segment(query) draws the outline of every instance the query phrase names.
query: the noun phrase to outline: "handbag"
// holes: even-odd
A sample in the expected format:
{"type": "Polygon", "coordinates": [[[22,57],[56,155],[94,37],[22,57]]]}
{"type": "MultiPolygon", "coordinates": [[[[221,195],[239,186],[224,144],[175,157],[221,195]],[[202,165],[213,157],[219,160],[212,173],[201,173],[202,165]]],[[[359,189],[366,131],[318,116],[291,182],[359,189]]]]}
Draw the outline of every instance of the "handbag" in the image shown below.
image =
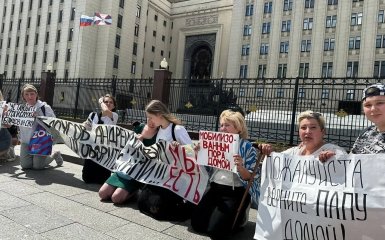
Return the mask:
{"type": "Polygon", "coordinates": [[[34,131],[31,137],[30,141],[28,145],[28,150],[29,154],[34,155],[43,155],[48,156],[46,155],[51,155],[52,151],[53,142],[53,138],[52,136],[46,129],[39,125],[37,125],[37,127],[34,131]]]}

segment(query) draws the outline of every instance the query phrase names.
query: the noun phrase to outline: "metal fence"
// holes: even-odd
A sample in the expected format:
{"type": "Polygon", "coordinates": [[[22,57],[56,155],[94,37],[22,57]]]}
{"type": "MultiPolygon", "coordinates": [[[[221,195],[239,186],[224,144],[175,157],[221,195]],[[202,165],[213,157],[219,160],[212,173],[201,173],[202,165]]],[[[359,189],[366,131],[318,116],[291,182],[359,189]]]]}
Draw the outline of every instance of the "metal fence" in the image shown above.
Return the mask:
{"type": "MultiPolygon", "coordinates": [[[[218,116],[224,108],[242,109],[246,114],[246,119],[251,139],[260,141],[277,142],[293,145],[299,143],[296,117],[301,111],[310,110],[320,112],[325,116],[327,131],[326,141],[334,143],[349,149],[361,130],[370,124],[362,114],[361,105],[362,90],[368,85],[379,82],[383,82],[383,79],[363,78],[347,79],[349,78],[313,79],[291,78],[293,79],[203,79],[199,80],[183,79],[171,79],[169,85],[170,90],[169,103],[170,110],[182,119],[183,123],[189,131],[210,130],[218,130],[218,116]]],[[[153,79],[55,79],[55,91],[53,107],[58,117],[78,118],[85,119],[91,111],[99,111],[98,98],[106,93],[110,93],[116,97],[121,123],[130,123],[135,120],[146,122],[144,108],[150,99],[153,89],[153,79]]],[[[39,84],[40,80],[36,79],[2,79],[1,84],[5,98],[10,97],[11,101],[20,102],[19,88],[25,83],[39,84]]]]}

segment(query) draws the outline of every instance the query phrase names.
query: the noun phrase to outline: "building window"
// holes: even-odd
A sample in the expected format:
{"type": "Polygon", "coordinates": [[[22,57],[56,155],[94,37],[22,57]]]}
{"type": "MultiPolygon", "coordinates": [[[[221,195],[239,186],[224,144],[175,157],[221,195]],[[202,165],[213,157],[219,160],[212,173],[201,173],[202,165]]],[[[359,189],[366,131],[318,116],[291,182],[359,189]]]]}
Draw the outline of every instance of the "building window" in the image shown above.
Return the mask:
{"type": "Polygon", "coordinates": [[[60,42],[61,32],[61,30],[57,30],[56,42],[60,42]]]}
{"type": "Polygon", "coordinates": [[[136,56],[137,54],[137,43],[134,42],[133,45],[133,50],[132,54],[136,56]]]}
{"type": "Polygon", "coordinates": [[[113,68],[116,68],[117,69],[119,65],[119,56],[115,55],[114,56],[113,68]]]}
{"type": "Polygon", "coordinates": [[[244,25],[244,30],[243,35],[246,36],[250,36],[252,31],[252,29],[251,25],[244,25]]]}
{"type": "Polygon", "coordinates": [[[333,38],[328,38],[324,40],[324,51],[333,51],[335,46],[335,39],[333,38]]]}
{"type": "Polygon", "coordinates": [[[239,96],[245,96],[245,89],[243,88],[239,88],[239,96]]]}
{"type": "Polygon", "coordinates": [[[278,68],[277,75],[278,78],[286,78],[287,68],[287,64],[278,64],[278,68]]]}
{"type": "Polygon", "coordinates": [[[152,46],[151,50],[153,51],[151,52],[155,52],[155,46],[152,46]]]}
{"type": "Polygon", "coordinates": [[[39,35],[37,32],[35,35],[35,45],[39,44],[38,43],[39,35]]]}
{"type": "Polygon", "coordinates": [[[358,61],[354,61],[352,62],[348,62],[347,65],[347,71],[346,76],[349,77],[357,77],[358,75],[358,71],[359,63],[358,61]]]}
{"type": "Polygon", "coordinates": [[[137,5],[136,17],[139,18],[140,18],[141,14],[141,6],[139,5],[137,5]]]}
{"type": "Polygon", "coordinates": [[[43,63],[46,63],[47,61],[47,51],[44,51],[43,56],[43,63]]]}
{"type": "Polygon", "coordinates": [[[136,62],[133,61],[131,67],[131,73],[134,74],[136,73],[136,62]]]}
{"type": "Polygon", "coordinates": [[[150,61],[150,68],[153,68],[154,64],[153,61],[150,61]]]}
{"type": "Polygon", "coordinates": [[[321,99],[329,99],[329,95],[330,91],[329,89],[322,89],[321,95],[321,99]]]}
{"type": "Polygon", "coordinates": [[[376,40],[376,48],[385,48],[385,36],[383,35],[377,35],[376,40]]]}
{"type": "Polygon", "coordinates": [[[139,35],[139,24],[136,24],[135,27],[134,31],[134,35],[137,36],[139,35]]]}
{"type": "Polygon", "coordinates": [[[333,67],[333,62],[324,62],[322,65],[322,76],[323,78],[332,77],[333,67]]]}
{"type": "Polygon", "coordinates": [[[305,18],[303,21],[303,30],[311,30],[313,26],[313,18],[305,18]]]}
{"type": "Polygon", "coordinates": [[[37,63],[36,62],[36,60],[37,52],[33,52],[33,64],[37,63]]]}
{"type": "Polygon", "coordinates": [[[252,16],[253,14],[253,9],[254,5],[252,4],[248,4],[247,3],[246,8],[245,16],[252,16]]]}
{"type": "Polygon", "coordinates": [[[7,48],[10,48],[11,42],[11,38],[8,38],[7,48]]]}
{"type": "Polygon", "coordinates": [[[360,49],[360,36],[355,36],[357,37],[350,37],[349,40],[349,49],[360,49]]]}
{"type": "Polygon", "coordinates": [[[6,58],[5,65],[8,65],[9,59],[9,55],[7,53],[6,58]]]}
{"type": "Polygon", "coordinates": [[[314,8],[314,0],[305,0],[305,8],[314,8]]]}
{"type": "Polygon", "coordinates": [[[54,61],[55,62],[59,61],[58,60],[59,51],[57,50],[55,50],[54,61]]]}
{"type": "Polygon", "coordinates": [[[269,44],[267,43],[262,43],[260,47],[260,55],[267,55],[269,51],[269,44]]]}
{"type": "Polygon", "coordinates": [[[308,77],[309,69],[309,63],[300,63],[299,70],[299,77],[306,78],[308,77]]]}
{"type": "Polygon", "coordinates": [[[116,48],[120,48],[120,44],[121,36],[117,34],[116,37],[115,42],[115,46],[116,48]]]}
{"type": "Polygon", "coordinates": [[[240,71],[239,78],[246,78],[247,76],[248,65],[241,65],[240,67],[240,71]]]}
{"type": "Polygon", "coordinates": [[[26,35],[25,42],[25,46],[28,46],[29,40],[29,35],[26,35]]]}
{"type": "Polygon", "coordinates": [[[352,13],[351,18],[351,26],[361,25],[362,23],[362,18],[363,14],[361,13],[352,13]]]}
{"type": "Polygon", "coordinates": [[[17,30],[20,30],[20,28],[22,20],[20,18],[18,22],[18,26],[17,30]]]}
{"type": "Polygon", "coordinates": [[[302,40],[301,43],[301,52],[310,52],[311,50],[311,40],[302,40]]]}
{"type": "Polygon", "coordinates": [[[31,17],[28,17],[27,22],[27,27],[29,30],[30,27],[31,17]]]}
{"type": "MultiPolygon", "coordinates": [[[[50,25],[51,21],[51,14],[49,11],[47,19],[47,25],[50,25]]],[[[38,20],[40,18],[40,14],[38,17],[38,20]]],[[[37,21],[39,22],[41,21],[37,21]]],[[[39,26],[39,25],[38,24],[38,26],[39,26]]]]}
{"type": "Polygon", "coordinates": [[[10,24],[9,31],[12,31],[13,23],[11,20],[10,24]]]}
{"type": "MultiPolygon", "coordinates": [[[[16,41],[16,47],[19,47],[19,42],[20,38],[21,37],[17,36],[16,41]]],[[[0,48],[1,50],[1,46],[0,44],[0,48]]],[[[1,40],[2,40],[2,39],[1,38],[1,40]]]]}
{"type": "Polygon", "coordinates": [[[15,54],[14,59],[14,65],[18,64],[17,63],[17,60],[18,56],[19,55],[15,54]]]}
{"type": "Polygon", "coordinates": [[[244,44],[246,45],[242,45],[242,56],[248,56],[250,51],[250,44],[244,44]]]}
{"type": "Polygon", "coordinates": [[[266,22],[262,24],[262,34],[269,34],[270,32],[270,22],[266,22]]]}
{"type": "Polygon", "coordinates": [[[374,66],[374,77],[378,78],[381,77],[379,78],[384,78],[385,76],[385,61],[375,61],[374,66]]]}
{"type": "Polygon", "coordinates": [[[158,21],[158,15],[154,15],[154,21],[158,21]]]}
{"type": "Polygon", "coordinates": [[[283,88],[279,88],[277,89],[276,90],[276,98],[283,98],[284,96],[284,89],[283,88]]]}
{"type": "Polygon", "coordinates": [[[167,21],[165,19],[163,22],[163,26],[166,27],[167,25],[167,21]]]}
{"type": "Polygon", "coordinates": [[[67,49],[66,57],[66,61],[68,62],[71,61],[71,49],[67,49]]]}
{"type": "Polygon", "coordinates": [[[75,7],[71,8],[71,13],[70,20],[72,20],[73,21],[75,17],[75,8],[73,8],[75,7]]]}
{"type": "Polygon", "coordinates": [[[265,78],[266,72],[266,64],[261,64],[263,65],[259,65],[258,68],[258,78],[265,78]]]}
{"type": "Polygon", "coordinates": [[[378,23],[384,23],[385,20],[384,15],[384,10],[379,10],[378,17],[378,23]]]}
{"type": "Polygon", "coordinates": [[[293,0],[283,0],[284,4],[283,11],[288,11],[292,10],[293,0]]]}
{"type": "Polygon", "coordinates": [[[334,16],[327,16],[326,19],[326,28],[335,28],[336,26],[337,19],[337,15],[332,15],[334,16]]]}
{"type": "Polygon", "coordinates": [[[119,2],[119,6],[120,8],[124,8],[124,0],[120,0],[119,2]]]}
{"type": "Polygon", "coordinates": [[[291,20],[286,20],[288,21],[282,21],[281,32],[290,32],[291,24],[291,20]]]}
{"type": "Polygon", "coordinates": [[[304,88],[299,88],[298,91],[298,98],[302,99],[306,98],[306,92],[304,88]]]}
{"type": "Polygon", "coordinates": [[[354,100],[355,92],[356,91],[352,89],[348,89],[350,90],[347,90],[346,96],[346,100],[354,100]]]}
{"type": "Polygon", "coordinates": [[[162,35],[162,38],[161,38],[164,43],[165,41],[165,37],[166,36],[162,35]]]}
{"type": "Polygon", "coordinates": [[[117,25],[118,28],[122,28],[123,18],[123,16],[119,14],[118,16],[117,25]]]}
{"type": "Polygon", "coordinates": [[[68,41],[72,41],[73,37],[73,33],[74,29],[72,28],[69,29],[68,41]]]}
{"type": "Polygon", "coordinates": [[[272,13],[272,2],[265,2],[264,5],[264,14],[271,13],[272,13]]]}
{"type": "Polygon", "coordinates": [[[156,31],[154,29],[153,34],[153,36],[156,37],[156,31]]]}
{"type": "Polygon", "coordinates": [[[328,0],[328,5],[338,5],[338,0],[328,0]]]}
{"type": "Polygon", "coordinates": [[[58,22],[61,23],[62,22],[63,14],[63,10],[61,10],[59,11],[58,22]]]}
{"type": "Polygon", "coordinates": [[[49,40],[49,32],[46,32],[45,39],[45,44],[48,44],[49,40]]]}
{"type": "Polygon", "coordinates": [[[280,53],[288,53],[289,47],[289,41],[284,41],[286,42],[281,42],[280,45],[280,53]]]}
{"type": "Polygon", "coordinates": [[[262,98],[264,94],[264,90],[263,86],[258,86],[256,90],[256,97],[258,98],[262,98]]]}

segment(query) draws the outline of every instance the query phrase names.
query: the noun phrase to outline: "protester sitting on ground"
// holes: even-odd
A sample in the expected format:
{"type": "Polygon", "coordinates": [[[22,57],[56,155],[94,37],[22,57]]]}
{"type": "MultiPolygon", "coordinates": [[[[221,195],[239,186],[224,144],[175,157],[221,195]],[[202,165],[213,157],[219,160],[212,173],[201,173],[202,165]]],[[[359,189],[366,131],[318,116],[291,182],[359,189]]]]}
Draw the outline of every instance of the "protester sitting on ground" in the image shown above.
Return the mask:
{"type": "MultiPolygon", "coordinates": [[[[9,132],[5,127],[4,124],[0,124],[1,125],[0,134],[0,160],[12,160],[15,158],[12,158],[9,154],[11,146],[11,142],[12,138],[9,132]]],[[[0,102],[3,101],[4,101],[3,96],[1,90],[0,92],[0,102]]],[[[2,119],[0,114],[0,116],[0,122],[2,119]]],[[[6,109],[4,106],[3,111],[6,109]]],[[[1,104],[0,107],[2,107],[1,104]]]]}
{"type": "MultiPolygon", "coordinates": [[[[191,203],[187,202],[181,197],[169,190],[165,188],[152,185],[145,185],[138,198],[138,206],[140,211],[158,220],[171,220],[180,221],[185,220],[190,217],[192,208],[193,207],[191,203]]],[[[161,101],[153,100],[146,106],[145,110],[147,118],[147,123],[150,125],[154,125],[158,130],[156,137],[156,142],[163,140],[171,143],[175,145],[179,144],[183,145],[192,144],[192,141],[184,127],[180,124],[180,120],[170,113],[169,109],[161,101]]]]}
{"type": "MultiPolygon", "coordinates": [[[[133,196],[134,196],[143,185],[143,184],[135,180],[124,174],[119,172],[115,172],[110,176],[102,186],[99,191],[99,196],[102,201],[111,200],[115,204],[122,204],[129,200],[133,196]]],[[[137,137],[146,146],[150,146],[156,142],[156,134],[158,129],[154,126],[152,122],[148,122],[147,125],[143,123],[136,122],[132,124],[134,125],[133,131],[138,134],[137,137]]]]}
{"type": "MultiPolygon", "coordinates": [[[[20,131],[20,140],[21,144],[20,149],[20,162],[22,169],[44,169],[55,159],[57,166],[61,166],[63,163],[63,159],[59,151],[54,151],[50,156],[36,155],[32,155],[29,153],[28,146],[31,138],[34,131],[39,124],[35,121],[32,128],[21,126],[19,127],[20,131]]],[[[51,107],[45,102],[38,100],[38,94],[37,90],[33,85],[29,84],[25,84],[22,88],[21,95],[27,107],[36,107],[35,116],[39,116],[56,117],[51,107]]]]}
{"type": "MultiPolygon", "coordinates": [[[[114,97],[108,94],[99,99],[101,110],[99,113],[93,112],[88,116],[87,120],[83,123],[87,130],[91,130],[93,124],[116,125],[118,120],[118,114],[114,111],[116,111],[116,101],[114,97]]],[[[84,159],[84,163],[82,171],[82,178],[84,182],[89,183],[93,183],[102,184],[111,176],[111,171],[101,166],[95,162],[90,159],[84,159]]]]}
{"type": "Polygon", "coordinates": [[[366,154],[385,153],[385,84],[378,83],[372,85],[368,87],[363,90],[362,101],[364,113],[367,119],[374,124],[363,131],[356,140],[351,150],[351,153],[356,154],[366,154]]]}
{"type": "Polygon", "coordinates": [[[299,135],[301,142],[298,146],[293,147],[282,152],[287,154],[294,155],[310,155],[317,156],[321,162],[325,162],[331,157],[337,154],[338,155],[346,154],[346,151],[342,148],[334,144],[325,143],[323,139],[326,133],[325,124],[325,120],[322,114],[308,110],[300,113],[298,117],[299,135]]]}
{"type": "MultiPolygon", "coordinates": [[[[214,168],[212,173],[210,187],[192,214],[191,223],[192,228],[197,232],[206,233],[213,239],[222,239],[226,236],[240,229],[243,225],[247,223],[249,206],[250,206],[251,197],[250,193],[246,198],[242,208],[239,212],[239,216],[233,229],[232,227],[233,223],[244,194],[246,186],[251,177],[256,164],[256,158],[261,152],[253,147],[252,143],[248,141],[248,132],[245,120],[243,116],[240,112],[236,112],[229,110],[224,110],[220,116],[220,132],[239,134],[240,139],[239,146],[239,154],[234,155],[234,161],[237,168],[237,173],[214,168]]],[[[259,185],[260,171],[257,171],[256,179],[253,183],[252,188],[259,192],[259,185]]]]}

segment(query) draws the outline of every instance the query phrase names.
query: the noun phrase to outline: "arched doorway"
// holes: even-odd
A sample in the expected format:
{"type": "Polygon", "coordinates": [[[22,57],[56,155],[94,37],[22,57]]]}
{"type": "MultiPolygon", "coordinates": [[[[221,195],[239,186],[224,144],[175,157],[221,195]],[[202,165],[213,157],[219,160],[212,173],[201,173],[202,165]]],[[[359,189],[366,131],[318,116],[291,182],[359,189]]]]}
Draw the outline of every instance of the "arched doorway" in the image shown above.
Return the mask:
{"type": "Polygon", "coordinates": [[[212,55],[213,55],[210,49],[206,46],[199,46],[194,50],[192,55],[191,57],[191,61],[190,78],[193,79],[209,79],[211,75],[212,67],[212,55]]]}

